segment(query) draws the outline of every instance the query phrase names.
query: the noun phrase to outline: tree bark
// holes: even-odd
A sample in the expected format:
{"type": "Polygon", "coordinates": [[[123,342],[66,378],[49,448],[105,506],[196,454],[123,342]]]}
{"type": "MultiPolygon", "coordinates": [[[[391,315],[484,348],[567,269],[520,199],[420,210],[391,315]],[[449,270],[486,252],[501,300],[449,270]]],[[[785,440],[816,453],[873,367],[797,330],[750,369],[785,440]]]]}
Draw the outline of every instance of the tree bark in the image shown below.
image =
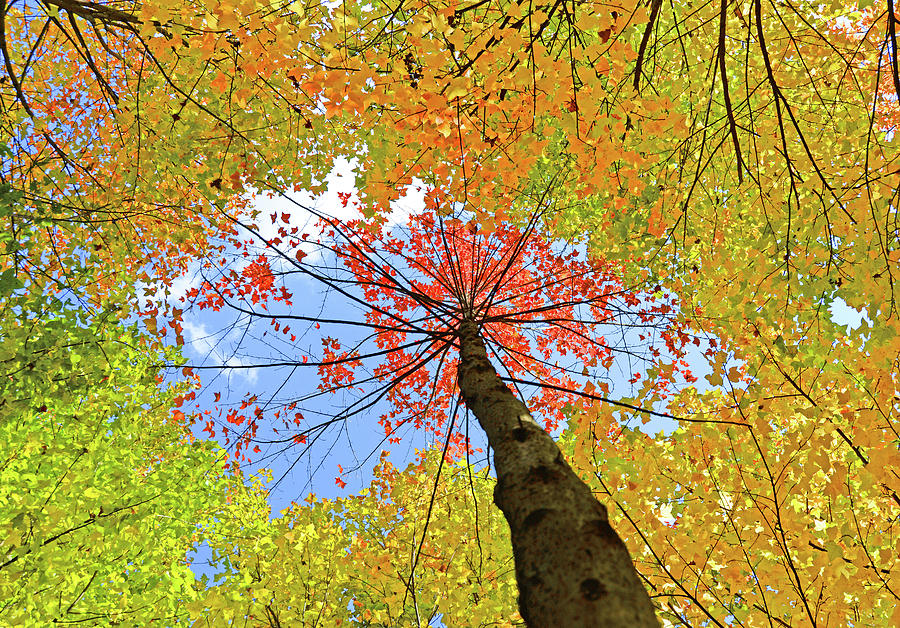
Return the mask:
{"type": "Polygon", "coordinates": [[[585,628],[590,627],[629,628],[658,627],[653,606],[634,568],[625,545],[609,524],[607,511],[565,461],[555,442],[534,420],[526,407],[501,380],[489,360],[477,323],[464,320],[459,327],[460,357],[457,376],[462,396],[484,430],[494,453],[494,462],[498,480],[494,492],[494,501],[504,514],[510,527],[518,588],[520,613],[530,628],[585,628]]]}

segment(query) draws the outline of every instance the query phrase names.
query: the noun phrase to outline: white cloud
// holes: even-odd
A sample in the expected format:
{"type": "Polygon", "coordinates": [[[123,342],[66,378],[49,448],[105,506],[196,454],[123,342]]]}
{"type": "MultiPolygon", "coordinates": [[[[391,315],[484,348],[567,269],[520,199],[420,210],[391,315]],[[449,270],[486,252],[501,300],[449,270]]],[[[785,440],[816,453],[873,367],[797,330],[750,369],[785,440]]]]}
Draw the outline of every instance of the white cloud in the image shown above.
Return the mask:
{"type": "Polygon", "coordinates": [[[426,186],[420,181],[414,179],[414,182],[407,187],[404,195],[399,199],[391,203],[391,212],[388,217],[388,221],[389,225],[405,225],[408,221],[410,216],[421,213],[425,207],[426,186]]]}
{"type": "MultiPolygon", "coordinates": [[[[204,361],[217,365],[236,367],[242,366],[247,363],[235,356],[226,356],[220,347],[223,343],[222,339],[217,339],[215,335],[210,333],[204,324],[199,324],[184,320],[183,325],[183,333],[185,340],[185,346],[190,348],[193,352],[202,357],[204,361]]],[[[258,381],[258,368],[237,368],[228,371],[225,376],[229,378],[235,375],[241,377],[251,386],[258,381]]]]}
{"type": "Polygon", "coordinates": [[[173,281],[168,298],[169,303],[179,303],[183,297],[185,297],[190,290],[199,288],[202,282],[202,276],[200,273],[200,262],[193,262],[188,265],[187,271],[173,281]]]}
{"type": "Polygon", "coordinates": [[[149,284],[140,281],[135,283],[135,292],[141,304],[147,299],[160,305],[167,303],[177,307],[182,303],[182,298],[193,288],[199,288],[202,281],[200,273],[201,262],[197,261],[189,263],[185,272],[174,279],[166,295],[166,287],[160,283],[156,282],[149,284]]]}
{"type": "MultiPolygon", "coordinates": [[[[342,221],[356,219],[364,217],[357,207],[359,200],[355,172],[357,163],[355,159],[338,158],[325,180],[327,190],[315,198],[307,192],[290,192],[282,196],[265,193],[256,194],[252,207],[259,212],[258,234],[269,241],[277,237],[279,225],[289,228],[297,227],[300,233],[308,233],[312,236],[319,235],[315,226],[319,215],[342,221]],[[269,217],[276,213],[279,219],[284,213],[291,217],[286,224],[280,221],[274,224],[269,217]],[[340,195],[348,195],[343,200],[340,195]]],[[[425,185],[419,181],[415,181],[406,188],[404,196],[391,203],[386,228],[406,224],[410,216],[424,210],[425,185]]],[[[322,250],[312,241],[301,243],[300,248],[308,256],[306,262],[311,263],[320,260],[322,250]]],[[[284,253],[293,257],[297,251],[282,249],[284,253]]]]}
{"type": "MultiPolygon", "coordinates": [[[[321,260],[321,248],[315,244],[317,214],[345,221],[363,217],[357,207],[358,199],[355,171],[357,164],[356,159],[337,158],[325,181],[327,190],[315,198],[307,192],[290,192],[283,196],[255,192],[251,190],[250,194],[253,198],[252,209],[259,211],[257,233],[268,241],[278,238],[278,227],[298,228],[298,234],[310,233],[310,241],[304,242],[299,247],[307,256],[308,264],[321,260]],[[287,223],[270,220],[270,214],[286,214],[291,217],[287,223]],[[339,194],[350,194],[345,204],[339,194]]],[[[189,264],[185,272],[174,280],[166,295],[163,287],[157,287],[154,293],[147,295],[148,285],[138,282],[134,288],[141,299],[147,298],[160,304],[167,303],[177,307],[188,292],[202,283],[201,262],[197,261],[189,264]]],[[[426,185],[417,179],[405,189],[403,197],[391,203],[386,228],[406,224],[410,216],[422,212],[425,206],[426,185]]],[[[250,262],[251,258],[237,258],[232,260],[229,269],[239,272],[250,262]]],[[[288,249],[282,244],[281,251],[292,258],[296,253],[296,249],[288,249]]]]}

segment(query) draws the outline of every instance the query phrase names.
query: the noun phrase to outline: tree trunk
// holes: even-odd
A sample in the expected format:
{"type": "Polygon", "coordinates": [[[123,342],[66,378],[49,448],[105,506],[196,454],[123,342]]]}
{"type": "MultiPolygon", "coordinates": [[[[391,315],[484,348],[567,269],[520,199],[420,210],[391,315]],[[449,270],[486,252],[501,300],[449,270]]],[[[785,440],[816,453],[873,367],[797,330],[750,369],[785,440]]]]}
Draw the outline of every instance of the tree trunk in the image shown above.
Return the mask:
{"type": "Polygon", "coordinates": [[[629,628],[658,627],[653,606],[633,566],[625,545],[610,526],[606,509],[567,464],[555,442],[533,419],[525,406],[500,379],[487,357],[485,346],[476,323],[464,320],[459,327],[460,353],[458,383],[464,400],[483,428],[494,451],[494,462],[498,479],[493,498],[510,526],[521,614],[530,628],[575,628],[588,627],[629,628]]]}

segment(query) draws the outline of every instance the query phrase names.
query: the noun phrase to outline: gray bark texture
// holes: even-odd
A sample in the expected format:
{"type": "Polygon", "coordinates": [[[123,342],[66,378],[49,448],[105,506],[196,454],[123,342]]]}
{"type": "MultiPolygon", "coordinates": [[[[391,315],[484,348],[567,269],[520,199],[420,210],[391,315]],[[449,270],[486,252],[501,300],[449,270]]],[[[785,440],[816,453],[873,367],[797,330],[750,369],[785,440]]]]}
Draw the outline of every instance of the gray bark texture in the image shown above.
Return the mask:
{"type": "Polygon", "coordinates": [[[519,595],[520,613],[530,628],[639,628],[659,626],[651,601],[634,568],[625,545],[609,524],[607,510],[567,464],[554,440],[535,422],[524,405],[501,380],[487,357],[485,346],[476,323],[464,320],[459,327],[460,354],[458,385],[467,406],[479,421],[494,452],[494,462],[498,480],[494,493],[494,501],[504,514],[510,527],[519,595]]]}

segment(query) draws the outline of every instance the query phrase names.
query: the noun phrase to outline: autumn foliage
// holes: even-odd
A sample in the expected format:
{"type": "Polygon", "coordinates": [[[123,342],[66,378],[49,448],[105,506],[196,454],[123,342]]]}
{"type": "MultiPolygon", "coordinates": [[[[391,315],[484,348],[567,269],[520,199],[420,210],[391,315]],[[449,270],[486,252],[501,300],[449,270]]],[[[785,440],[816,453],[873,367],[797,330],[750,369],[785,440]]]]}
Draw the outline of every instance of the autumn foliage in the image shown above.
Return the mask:
{"type": "MultiPolygon", "coordinates": [[[[509,384],[522,393],[548,430],[555,430],[565,421],[564,408],[582,398],[600,398],[609,393],[609,382],[595,383],[588,375],[608,371],[622,347],[608,344],[602,333],[627,317],[629,324],[646,329],[634,341],[649,344],[646,363],[669,361],[668,376],[653,383],[654,390],[663,395],[679,374],[692,378],[685,361],[677,358],[689,337],[668,322],[674,310],[661,293],[654,300],[625,287],[616,276],[616,266],[585,258],[581,252],[547,240],[537,218],[521,226],[498,220],[487,230],[471,217],[465,222],[437,209],[448,201],[434,190],[427,201],[433,208],[410,218],[407,225],[391,227],[381,218],[340,221],[325,217],[319,220],[316,262],[300,248],[311,241],[307,235],[278,226],[279,236],[266,242],[265,254],[240,254],[248,261],[191,290],[184,300],[194,307],[261,317],[286,340],[295,341],[298,327],[316,320],[292,313],[289,283],[291,276],[312,276],[341,292],[347,303],[365,311],[362,322],[323,319],[314,326],[356,325],[368,330],[365,337],[345,342],[323,329],[320,355],[295,359],[298,366],[316,368],[321,396],[352,391],[360,397],[346,409],[346,416],[378,410],[386,441],[399,442],[402,427],[410,426],[449,438],[453,455],[465,450],[462,426],[457,421],[457,329],[464,317],[478,322],[509,384]],[[340,271],[325,275],[335,262],[340,271]]],[[[274,412],[283,428],[304,438],[317,427],[301,424],[294,403],[274,412]]],[[[261,418],[261,412],[243,413],[252,399],[227,412],[228,423],[250,426],[261,418]]],[[[257,431],[256,426],[247,428],[237,452],[247,449],[257,431]]],[[[213,421],[205,429],[215,432],[213,421]]]]}
{"type": "MultiPolygon", "coordinates": [[[[4,452],[9,486],[32,477],[38,488],[99,485],[111,494],[148,495],[145,479],[89,450],[70,464],[68,443],[87,442],[79,408],[107,408],[125,420],[108,445],[174,462],[163,475],[193,459],[182,420],[226,440],[237,460],[254,459],[264,438],[305,451],[325,428],[355,414],[377,414],[388,440],[408,425],[444,439],[455,454],[467,452],[458,421],[453,331],[464,317],[479,322],[499,372],[559,439],[567,459],[610,510],[663,620],[679,625],[896,625],[897,615],[900,371],[898,310],[897,95],[899,87],[896,7],[814,2],[522,2],[507,0],[380,3],[121,2],[50,1],[9,4],[0,18],[2,171],[0,286],[9,440],[23,446],[4,452]],[[322,350],[285,360],[317,382],[316,399],[352,392],[359,401],[318,424],[299,400],[266,405],[254,390],[184,389],[175,397],[157,392],[140,353],[183,344],[185,322],[226,310],[266,323],[290,347],[312,328],[322,350]],[[321,190],[336,157],[354,156],[363,220],[322,222],[322,238],[276,213],[275,236],[261,237],[266,195],[321,190]],[[289,280],[310,278],[363,310],[354,327],[301,309],[289,280]],[[383,216],[412,183],[432,191],[427,209],[403,228],[387,228],[383,216]],[[70,378],[78,397],[28,406],[22,393],[70,378]],[[640,360],[626,393],[608,388],[608,373],[632,355],[640,360]],[[855,331],[833,321],[831,311],[845,304],[867,316],[855,331]],[[182,303],[167,297],[180,274],[203,274],[182,303]],[[655,413],[678,427],[652,436],[635,426],[655,413]],[[69,375],[40,355],[62,353],[76,337],[69,375]],[[134,386],[85,366],[88,361],[134,374],[134,386]],[[134,317],[147,332],[108,333],[109,326],[134,317]],[[101,463],[121,475],[97,485],[87,471],[101,463]],[[150,410],[125,402],[129,393],[170,407],[150,410]],[[83,330],[96,329],[103,342],[90,346],[83,330]],[[628,347],[611,330],[629,325],[628,347]],[[48,425],[57,441],[39,443],[48,425]]],[[[231,495],[246,510],[249,550],[218,539],[222,556],[305,556],[318,542],[335,551],[312,573],[325,588],[338,571],[343,605],[327,606],[334,621],[421,621],[409,599],[433,585],[437,598],[458,566],[438,552],[467,556],[473,605],[509,582],[492,569],[474,569],[476,535],[454,537],[462,465],[422,504],[421,465],[404,474],[381,466],[379,496],[342,503],[344,522],[359,526],[349,546],[366,559],[349,566],[329,506],[298,506],[277,524],[256,516],[262,489],[231,495]],[[383,547],[408,548],[428,548],[426,581],[416,586],[417,564],[392,565],[404,578],[378,574],[383,547]],[[342,597],[353,580],[367,579],[390,600],[387,607],[360,593],[342,597]],[[424,511],[442,540],[441,544],[403,530],[424,511]],[[390,526],[414,539],[383,538],[390,526]]],[[[10,508],[3,549],[10,564],[59,559],[32,549],[64,529],[104,530],[103,545],[116,553],[151,536],[140,523],[94,516],[103,496],[49,490],[49,498],[10,508]]],[[[250,560],[235,558],[236,571],[223,575],[230,596],[256,591],[241,619],[272,626],[296,600],[275,581],[270,588],[250,560]]],[[[78,580],[53,570],[71,610],[81,598],[119,618],[80,562],[78,580]]],[[[192,597],[195,617],[217,621],[228,599],[192,597]]],[[[8,600],[34,574],[0,570],[8,600]]],[[[516,621],[513,610],[493,607],[464,621],[516,621]]],[[[165,529],[170,547],[180,552],[190,545],[178,527],[165,529]]],[[[205,372],[170,359],[178,374],[205,382],[205,372]]],[[[38,623],[50,621],[15,602],[2,607],[38,623]]],[[[95,570],[125,592],[121,568],[95,570]]],[[[222,505],[206,494],[195,511],[205,516],[222,505]]],[[[166,607],[183,617],[182,602],[170,595],[166,607]]],[[[455,613],[466,604],[456,598],[439,608],[455,613]]]]}
{"type": "MultiPolygon", "coordinates": [[[[615,355],[600,332],[620,313],[631,308],[644,323],[669,311],[668,305],[642,308],[639,297],[622,286],[610,265],[584,260],[575,252],[559,255],[531,223],[520,229],[505,222],[485,234],[474,220],[467,222],[426,212],[412,218],[403,238],[385,233],[375,224],[357,221],[330,229],[328,235],[345,239],[332,250],[352,273],[370,307],[365,318],[376,331],[374,342],[380,349],[390,349],[383,363],[372,371],[376,380],[390,385],[390,412],[380,420],[388,434],[396,425],[410,420],[417,426],[441,428],[454,401],[456,356],[447,353],[454,343],[454,333],[463,317],[477,321],[510,382],[538,387],[528,405],[541,416],[548,431],[557,429],[563,419],[562,408],[575,400],[585,385],[582,371],[596,367],[609,370],[615,355]],[[426,360],[441,365],[434,370],[420,367],[426,360]],[[413,391],[431,390],[426,399],[413,391]]],[[[324,386],[335,388],[352,379],[353,354],[343,353],[339,362],[332,346],[320,371],[324,386]]]]}

